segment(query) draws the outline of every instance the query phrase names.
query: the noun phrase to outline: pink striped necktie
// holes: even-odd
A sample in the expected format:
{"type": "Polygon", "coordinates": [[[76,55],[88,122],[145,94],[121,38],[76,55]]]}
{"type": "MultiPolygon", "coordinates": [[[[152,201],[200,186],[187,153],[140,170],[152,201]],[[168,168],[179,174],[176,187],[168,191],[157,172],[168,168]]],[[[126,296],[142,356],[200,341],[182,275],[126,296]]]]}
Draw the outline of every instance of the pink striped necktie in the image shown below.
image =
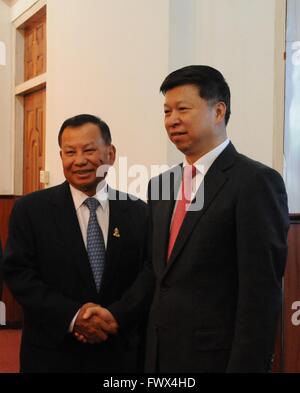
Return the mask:
{"type": "Polygon", "coordinates": [[[181,196],[179,192],[179,198],[177,202],[171,225],[168,248],[168,253],[167,260],[169,260],[171,254],[178,235],[187,211],[189,207],[191,202],[192,186],[192,181],[196,174],[196,167],[192,165],[184,166],[183,172],[183,176],[181,184],[181,196]]]}

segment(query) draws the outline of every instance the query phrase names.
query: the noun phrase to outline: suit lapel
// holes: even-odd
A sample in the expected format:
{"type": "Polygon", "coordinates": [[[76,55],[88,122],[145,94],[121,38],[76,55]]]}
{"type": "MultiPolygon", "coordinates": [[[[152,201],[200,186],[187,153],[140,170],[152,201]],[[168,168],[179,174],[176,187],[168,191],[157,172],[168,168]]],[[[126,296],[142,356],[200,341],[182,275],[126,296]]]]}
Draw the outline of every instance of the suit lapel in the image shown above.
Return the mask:
{"type": "Polygon", "coordinates": [[[88,287],[92,287],[96,292],[96,289],[86,250],[77,216],[68,182],[65,182],[58,188],[52,198],[52,202],[54,206],[54,216],[58,233],[62,248],[63,251],[74,266],[88,287]]]}
{"type": "Polygon", "coordinates": [[[196,211],[189,210],[186,215],[176,241],[165,272],[166,274],[170,268],[185,245],[185,244],[192,233],[196,224],[201,218],[211,204],[226,182],[228,178],[227,174],[223,172],[232,165],[237,157],[237,153],[231,142],[214,162],[205,176],[204,180],[201,185],[193,202],[195,201],[199,202],[203,207],[196,211]]]}
{"type": "MultiPolygon", "coordinates": [[[[156,266],[160,271],[164,271],[169,239],[170,223],[181,180],[182,174],[182,165],[176,167],[170,172],[168,172],[162,176],[152,179],[151,187],[155,189],[159,190],[159,201],[155,202],[155,212],[156,216],[155,219],[156,247],[156,255],[158,261],[164,261],[157,266],[156,266]]],[[[156,199],[152,194],[152,199],[156,199]]]]}
{"type": "Polygon", "coordinates": [[[118,200],[118,192],[109,188],[108,187],[109,197],[109,224],[107,244],[106,253],[106,264],[104,272],[103,277],[100,293],[106,290],[107,286],[111,286],[115,275],[118,271],[118,263],[121,257],[121,253],[124,243],[124,234],[126,230],[128,224],[127,209],[127,205],[126,201],[118,200]]]}

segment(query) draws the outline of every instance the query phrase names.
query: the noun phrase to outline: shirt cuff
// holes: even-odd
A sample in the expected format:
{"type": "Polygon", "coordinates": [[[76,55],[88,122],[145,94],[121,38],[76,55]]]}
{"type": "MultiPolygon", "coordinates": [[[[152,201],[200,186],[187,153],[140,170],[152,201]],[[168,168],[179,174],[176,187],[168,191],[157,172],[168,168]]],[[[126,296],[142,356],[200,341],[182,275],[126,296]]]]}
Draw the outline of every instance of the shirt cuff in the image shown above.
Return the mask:
{"type": "Polygon", "coordinates": [[[80,308],[72,320],[69,326],[68,332],[72,333],[73,331],[74,325],[78,315],[80,311],[80,308]]]}

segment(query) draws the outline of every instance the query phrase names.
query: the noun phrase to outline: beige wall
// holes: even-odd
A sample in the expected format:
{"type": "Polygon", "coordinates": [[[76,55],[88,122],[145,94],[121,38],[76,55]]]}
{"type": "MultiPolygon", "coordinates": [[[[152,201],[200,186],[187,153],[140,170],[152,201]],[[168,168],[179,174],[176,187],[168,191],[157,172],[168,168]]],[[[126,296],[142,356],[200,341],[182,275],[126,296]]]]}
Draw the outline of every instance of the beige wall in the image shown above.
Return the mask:
{"type": "Polygon", "coordinates": [[[61,0],[50,0],[47,7],[48,56],[47,75],[47,112],[46,169],[50,171],[51,186],[63,180],[60,163],[58,159],[57,132],[63,120],[70,116],[80,113],[91,113],[101,116],[111,127],[114,142],[117,147],[118,156],[126,156],[130,158],[129,163],[140,163],[148,166],[156,162],[160,163],[166,161],[166,138],[162,137],[162,115],[161,98],[158,93],[159,84],[167,71],[168,53],[168,1],[128,0],[124,1],[114,0],[75,0],[64,0],[64,12],[61,12],[61,0]]]}
{"type": "Polygon", "coordinates": [[[239,150],[246,154],[271,166],[273,162],[273,122],[274,70],[275,36],[275,0],[198,0],[196,10],[198,20],[196,34],[196,61],[200,63],[206,63],[216,67],[225,75],[231,88],[232,96],[232,117],[229,123],[228,134],[239,150]]]}
{"type": "MultiPolygon", "coordinates": [[[[274,74],[275,69],[283,70],[283,51],[279,54],[280,58],[277,58],[276,47],[278,43],[278,33],[275,29],[275,23],[277,16],[276,0],[193,0],[193,18],[194,32],[185,38],[194,40],[190,55],[193,59],[194,64],[207,64],[220,70],[228,81],[232,95],[232,115],[228,127],[228,135],[239,151],[270,166],[279,161],[274,155],[275,144],[279,143],[274,136],[275,129],[283,125],[273,123],[277,108],[274,103],[274,96],[281,94],[282,105],[280,109],[283,114],[283,91],[278,84],[278,80],[283,80],[283,74],[274,74]],[[281,60],[281,67],[277,66],[281,60]]],[[[179,154],[173,149],[169,149],[170,160],[175,161],[179,159],[179,154]]],[[[283,127],[280,128],[278,138],[282,140],[283,127]]],[[[280,23],[284,25],[284,12],[280,17],[280,23]]],[[[284,39],[284,30],[280,30],[283,37],[279,37],[284,39]]],[[[279,145],[279,153],[282,157],[282,151],[279,145]]],[[[282,6],[280,11],[285,10],[282,6]]],[[[281,169],[277,164],[277,169],[281,169]]]]}
{"type": "Polygon", "coordinates": [[[6,66],[0,66],[0,194],[10,194],[12,191],[12,155],[11,153],[12,145],[11,116],[11,37],[10,19],[11,13],[10,7],[0,0],[0,41],[4,41],[6,48],[6,66]]]}
{"type": "MultiPolygon", "coordinates": [[[[159,85],[167,73],[179,67],[193,63],[208,64],[221,70],[229,82],[232,92],[232,116],[228,129],[230,138],[241,152],[272,166],[276,160],[275,154],[281,155],[280,145],[274,155],[275,138],[274,129],[279,126],[273,122],[276,113],[273,97],[277,95],[276,84],[281,76],[277,74],[278,59],[276,55],[278,36],[275,26],[277,0],[186,0],[183,5],[182,0],[109,0],[64,0],[62,5],[62,0],[48,0],[48,53],[46,169],[50,171],[50,186],[63,180],[56,139],[58,129],[64,119],[78,113],[87,112],[101,115],[110,125],[119,156],[130,156],[129,163],[141,163],[149,166],[155,163],[175,163],[183,158],[167,141],[163,125],[162,98],[158,93],[159,85]]],[[[12,9],[12,20],[20,15],[34,0],[20,0],[12,9]]],[[[278,24],[284,25],[284,14],[278,24]]]]}

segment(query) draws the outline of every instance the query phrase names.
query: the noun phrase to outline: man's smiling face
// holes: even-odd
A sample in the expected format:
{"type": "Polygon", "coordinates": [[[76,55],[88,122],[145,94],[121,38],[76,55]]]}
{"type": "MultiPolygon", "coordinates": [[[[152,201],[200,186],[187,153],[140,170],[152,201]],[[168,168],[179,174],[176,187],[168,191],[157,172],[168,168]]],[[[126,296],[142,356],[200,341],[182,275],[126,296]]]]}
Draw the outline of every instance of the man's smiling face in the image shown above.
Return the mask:
{"type": "Polygon", "coordinates": [[[165,118],[165,127],[168,133],[169,138],[186,157],[193,157],[193,160],[199,157],[213,146],[217,132],[216,128],[219,123],[217,104],[213,105],[200,97],[198,87],[188,84],[175,87],[169,90],[165,94],[165,102],[164,106],[165,118]]]}
{"type": "Polygon", "coordinates": [[[63,132],[61,139],[61,157],[63,165],[64,174],[68,182],[76,188],[91,196],[95,194],[97,185],[103,178],[96,176],[98,168],[102,165],[113,165],[115,158],[115,151],[113,145],[107,145],[102,138],[101,131],[97,125],[91,123],[87,123],[78,127],[67,127],[63,132]]]}

